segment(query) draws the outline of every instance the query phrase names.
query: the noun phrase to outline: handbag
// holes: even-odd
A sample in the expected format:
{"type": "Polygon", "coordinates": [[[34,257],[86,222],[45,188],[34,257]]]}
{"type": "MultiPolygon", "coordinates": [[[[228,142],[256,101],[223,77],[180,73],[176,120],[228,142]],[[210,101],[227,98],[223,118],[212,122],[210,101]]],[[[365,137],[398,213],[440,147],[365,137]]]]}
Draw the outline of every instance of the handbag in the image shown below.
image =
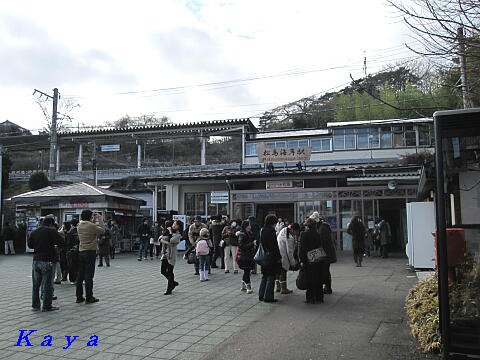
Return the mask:
{"type": "Polygon", "coordinates": [[[305,269],[301,268],[300,268],[296,281],[296,285],[299,290],[306,290],[307,284],[306,274],[305,269]]]}
{"type": "Polygon", "coordinates": [[[150,239],[150,244],[154,244],[154,239],[152,236],[150,239]]]}
{"type": "Polygon", "coordinates": [[[197,260],[196,253],[195,251],[191,251],[188,255],[187,260],[187,264],[195,264],[197,260]]]}
{"type": "Polygon", "coordinates": [[[254,262],[263,267],[268,267],[271,265],[272,261],[271,257],[269,253],[270,252],[265,251],[261,242],[260,243],[256,253],[254,257],[254,262]]]}
{"type": "Polygon", "coordinates": [[[314,249],[307,252],[307,259],[309,263],[312,263],[325,262],[329,259],[322,247],[321,247],[314,249]]]}

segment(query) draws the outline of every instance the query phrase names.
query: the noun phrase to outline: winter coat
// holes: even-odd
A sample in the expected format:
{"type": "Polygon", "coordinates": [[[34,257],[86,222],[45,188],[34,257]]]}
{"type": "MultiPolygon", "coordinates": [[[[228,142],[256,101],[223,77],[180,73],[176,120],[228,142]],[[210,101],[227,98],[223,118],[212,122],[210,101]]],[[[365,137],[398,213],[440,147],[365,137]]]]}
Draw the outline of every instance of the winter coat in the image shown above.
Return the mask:
{"type": "Polygon", "coordinates": [[[330,257],[330,263],[335,263],[337,260],[335,245],[334,241],[332,237],[332,233],[330,225],[326,222],[322,221],[320,225],[318,226],[318,230],[322,243],[330,243],[327,246],[331,248],[332,250],[330,257]]]}
{"type": "Polygon", "coordinates": [[[179,232],[175,232],[170,235],[169,240],[169,244],[162,244],[162,260],[168,260],[169,264],[173,266],[175,266],[177,255],[177,246],[180,241],[181,241],[182,237],[181,233],[179,232]]]}
{"type": "Polygon", "coordinates": [[[347,233],[351,235],[352,237],[352,246],[353,250],[362,253],[364,252],[365,232],[366,232],[364,224],[359,220],[352,220],[348,226],[347,231],[347,233]]]}
{"type": "Polygon", "coordinates": [[[382,219],[378,225],[380,238],[380,244],[383,245],[388,245],[391,241],[391,229],[389,223],[382,219]]]}
{"type": "Polygon", "coordinates": [[[110,253],[111,239],[111,235],[110,230],[106,225],[105,228],[105,233],[99,237],[98,250],[99,255],[103,255],[103,256],[111,254],[110,253]]]}
{"type": "Polygon", "coordinates": [[[245,270],[250,270],[254,269],[255,265],[253,260],[255,253],[255,248],[253,236],[252,232],[246,232],[240,231],[238,235],[238,264],[240,269],[245,270]]]}
{"type": "Polygon", "coordinates": [[[104,224],[102,220],[99,220],[99,224],[96,224],[90,221],[86,220],[81,220],[77,227],[77,232],[79,239],[79,251],[94,251],[98,250],[98,238],[104,234],[105,232],[104,224]]]}
{"type": "Polygon", "coordinates": [[[286,227],[281,230],[277,237],[278,246],[280,251],[282,264],[282,268],[286,271],[296,268],[297,262],[294,257],[295,241],[294,237],[289,228],[286,227]]]}
{"type": "Polygon", "coordinates": [[[210,231],[211,235],[214,245],[218,245],[220,242],[222,238],[222,231],[224,227],[224,226],[223,222],[217,220],[213,220],[210,226],[210,231]]]}
{"type": "Polygon", "coordinates": [[[188,232],[188,238],[191,245],[194,246],[196,245],[196,242],[199,237],[200,230],[203,228],[206,228],[206,225],[202,223],[201,222],[199,226],[197,226],[194,224],[190,225],[188,232]]]}
{"type": "Polygon", "coordinates": [[[304,264],[308,264],[307,253],[312,250],[322,247],[326,254],[328,264],[335,256],[335,250],[333,246],[331,241],[325,241],[315,229],[307,229],[306,231],[302,232],[300,237],[299,252],[299,257],[300,261],[304,264]]]}
{"type": "Polygon", "coordinates": [[[153,226],[152,228],[152,232],[153,244],[158,246],[159,244],[160,246],[160,238],[164,229],[160,226],[153,226]]]}
{"type": "Polygon", "coordinates": [[[45,226],[40,226],[29,235],[27,242],[28,248],[34,249],[33,261],[39,261],[58,262],[58,255],[54,245],[60,246],[64,246],[64,240],[58,232],[54,228],[45,226]]]}
{"type": "Polygon", "coordinates": [[[137,233],[141,240],[149,239],[151,236],[152,232],[151,231],[151,227],[148,225],[143,223],[139,225],[139,226],[137,229],[137,233]]]}
{"type": "Polygon", "coordinates": [[[225,246],[238,246],[238,238],[236,234],[236,229],[231,228],[230,226],[225,226],[222,232],[222,239],[225,243],[225,246]]]}
{"type": "Polygon", "coordinates": [[[281,256],[280,251],[278,245],[277,238],[275,230],[273,226],[264,226],[261,230],[260,237],[260,241],[265,251],[269,253],[271,257],[272,266],[266,267],[262,266],[261,270],[263,274],[270,275],[274,275],[280,272],[281,268],[281,256]]]}

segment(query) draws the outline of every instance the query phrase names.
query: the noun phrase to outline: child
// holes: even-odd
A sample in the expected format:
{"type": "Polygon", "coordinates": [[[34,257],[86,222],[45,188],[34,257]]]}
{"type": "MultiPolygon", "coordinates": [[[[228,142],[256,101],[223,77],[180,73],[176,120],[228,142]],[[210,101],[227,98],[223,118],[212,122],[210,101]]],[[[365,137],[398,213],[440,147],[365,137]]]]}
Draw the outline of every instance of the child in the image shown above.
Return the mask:
{"type": "Polygon", "coordinates": [[[202,228],[199,233],[199,237],[196,244],[196,253],[199,260],[199,266],[200,280],[201,282],[208,281],[208,272],[210,259],[209,252],[210,254],[209,243],[210,239],[209,238],[209,232],[207,228],[202,228]]]}

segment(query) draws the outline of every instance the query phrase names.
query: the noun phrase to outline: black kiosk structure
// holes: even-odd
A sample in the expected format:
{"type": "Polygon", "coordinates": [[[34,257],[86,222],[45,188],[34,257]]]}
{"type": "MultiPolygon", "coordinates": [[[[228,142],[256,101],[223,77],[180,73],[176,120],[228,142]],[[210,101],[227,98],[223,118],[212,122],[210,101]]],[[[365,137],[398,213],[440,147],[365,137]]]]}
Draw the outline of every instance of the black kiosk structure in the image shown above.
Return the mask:
{"type": "Polygon", "coordinates": [[[438,273],[440,329],[443,347],[443,359],[480,358],[480,108],[462,110],[440,111],[434,114],[436,162],[436,190],[435,194],[437,230],[437,259],[438,273]]]}

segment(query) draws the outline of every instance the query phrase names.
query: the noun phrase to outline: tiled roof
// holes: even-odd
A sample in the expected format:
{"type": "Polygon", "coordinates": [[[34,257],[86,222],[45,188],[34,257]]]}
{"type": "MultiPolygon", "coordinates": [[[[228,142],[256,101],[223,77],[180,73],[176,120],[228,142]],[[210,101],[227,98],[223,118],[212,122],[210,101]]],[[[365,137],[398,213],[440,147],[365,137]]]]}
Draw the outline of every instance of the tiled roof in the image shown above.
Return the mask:
{"type": "Polygon", "coordinates": [[[227,130],[234,126],[247,125],[252,133],[257,131],[250,119],[246,118],[244,119],[236,119],[212,121],[197,122],[177,124],[173,124],[169,123],[160,125],[150,126],[145,126],[121,128],[106,128],[93,130],[89,130],[66,132],[61,132],[57,135],[61,138],[64,137],[70,137],[99,136],[118,134],[128,134],[133,133],[137,134],[148,133],[148,134],[155,133],[191,133],[201,130],[209,132],[227,130]]]}
{"type": "Polygon", "coordinates": [[[190,181],[219,180],[247,178],[272,177],[280,177],[284,176],[293,177],[330,176],[341,173],[350,176],[385,176],[396,177],[419,176],[419,170],[421,166],[414,165],[408,166],[402,166],[391,164],[377,164],[373,165],[363,164],[357,165],[339,165],[317,166],[308,166],[300,171],[296,167],[282,168],[275,168],[274,173],[266,171],[263,167],[253,168],[231,169],[208,171],[167,174],[160,176],[154,176],[142,179],[147,182],[164,181],[190,181]]]}
{"type": "Polygon", "coordinates": [[[11,201],[15,203],[36,202],[45,202],[55,200],[59,200],[63,198],[76,198],[85,200],[113,198],[120,199],[129,202],[137,202],[139,205],[143,203],[143,200],[116,192],[93,186],[83,182],[57,187],[53,187],[49,186],[38,190],[32,191],[11,197],[11,201]]]}

